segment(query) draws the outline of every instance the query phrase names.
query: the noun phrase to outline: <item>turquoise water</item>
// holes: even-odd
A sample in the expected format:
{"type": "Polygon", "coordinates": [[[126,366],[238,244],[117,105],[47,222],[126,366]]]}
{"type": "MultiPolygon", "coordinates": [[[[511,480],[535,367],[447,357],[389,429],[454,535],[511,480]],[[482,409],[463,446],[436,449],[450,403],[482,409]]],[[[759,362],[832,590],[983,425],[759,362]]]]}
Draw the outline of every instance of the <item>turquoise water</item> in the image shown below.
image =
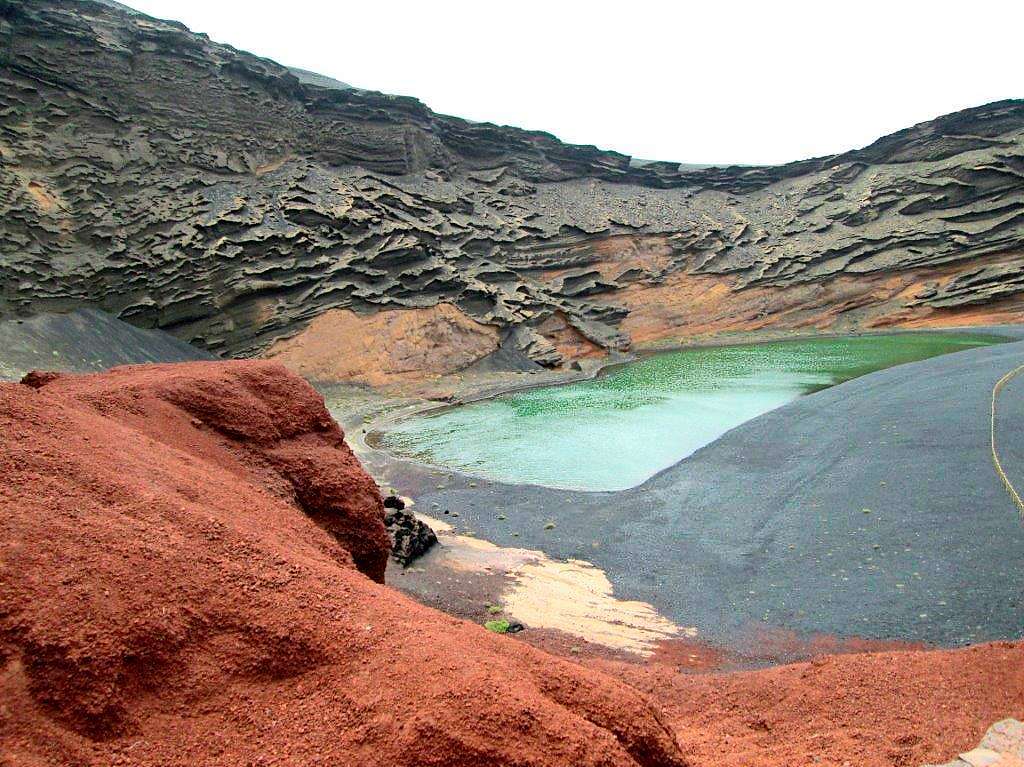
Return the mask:
{"type": "Polygon", "coordinates": [[[516,393],[400,423],[383,435],[382,445],[393,452],[489,479],[580,490],[618,490],[632,487],[682,459],[742,423],[806,394],[885,367],[1006,340],[992,335],[960,333],[906,333],[763,343],[691,349],[654,355],[620,367],[595,380],[516,393]]]}

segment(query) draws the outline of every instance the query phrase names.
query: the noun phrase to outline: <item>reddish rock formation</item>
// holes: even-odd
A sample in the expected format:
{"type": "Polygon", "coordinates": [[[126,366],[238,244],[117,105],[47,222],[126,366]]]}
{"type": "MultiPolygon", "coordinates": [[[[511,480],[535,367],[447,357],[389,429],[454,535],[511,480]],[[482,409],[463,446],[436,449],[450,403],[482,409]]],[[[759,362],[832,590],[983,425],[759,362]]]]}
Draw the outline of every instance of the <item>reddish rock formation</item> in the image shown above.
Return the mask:
{"type": "Polygon", "coordinates": [[[443,303],[422,309],[384,310],[368,315],[359,315],[348,309],[331,310],[317,317],[298,335],[275,343],[266,355],[312,381],[350,381],[377,386],[441,375],[459,370],[499,349],[499,332],[497,328],[476,322],[454,306],[443,303]]]}
{"type": "Polygon", "coordinates": [[[388,549],[377,488],[360,467],[314,389],[275,363],[198,363],[117,368],[99,375],[32,374],[21,384],[0,384],[0,725],[0,760],[6,764],[267,765],[680,765],[686,763],[660,715],[643,696],[618,681],[417,604],[380,584],[388,549]]]}

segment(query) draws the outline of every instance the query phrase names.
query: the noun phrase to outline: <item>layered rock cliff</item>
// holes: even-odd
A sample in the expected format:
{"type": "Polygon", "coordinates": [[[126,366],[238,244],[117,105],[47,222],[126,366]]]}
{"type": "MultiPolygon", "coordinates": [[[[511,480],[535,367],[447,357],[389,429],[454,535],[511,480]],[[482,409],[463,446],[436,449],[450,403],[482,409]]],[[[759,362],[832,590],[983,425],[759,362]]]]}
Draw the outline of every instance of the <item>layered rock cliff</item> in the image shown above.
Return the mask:
{"type": "Polygon", "coordinates": [[[861,150],[775,167],[709,168],[633,161],[622,154],[562,143],[548,134],[470,122],[434,113],[414,99],[359,90],[220,45],[185,28],[93,0],[0,2],[0,215],[0,312],[7,316],[93,305],[140,326],[161,328],[218,354],[281,355],[297,368],[325,377],[345,377],[330,349],[336,339],[396,326],[418,340],[411,356],[399,348],[382,363],[383,376],[446,371],[505,346],[546,365],[661,338],[735,329],[945,324],[1018,318],[1024,305],[1024,101],[1006,101],[958,112],[888,136],[861,150]]]}

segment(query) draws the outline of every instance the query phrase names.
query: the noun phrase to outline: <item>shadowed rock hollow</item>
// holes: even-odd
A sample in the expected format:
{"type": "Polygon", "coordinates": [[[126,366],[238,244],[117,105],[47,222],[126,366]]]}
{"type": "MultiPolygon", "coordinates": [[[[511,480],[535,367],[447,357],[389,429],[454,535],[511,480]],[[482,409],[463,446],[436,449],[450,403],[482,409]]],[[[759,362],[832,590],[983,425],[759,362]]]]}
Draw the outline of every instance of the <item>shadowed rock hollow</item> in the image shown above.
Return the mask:
{"type": "Polygon", "coordinates": [[[885,137],[863,150],[775,167],[698,168],[670,163],[639,163],[621,154],[562,143],[548,134],[470,122],[434,113],[417,100],[360,90],[217,44],[180,26],[91,0],[0,2],[0,216],[0,313],[18,315],[93,305],[140,326],[161,328],[216,353],[281,355],[294,367],[329,377],[346,377],[345,354],[324,355],[332,336],[363,332],[394,343],[398,330],[439,342],[438,351],[411,360],[397,343],[366,359],[361,379],[376,383],[457,369],[501,344],[547,365],[661,338],[768,327],[848,328],[1001,321],[1018,316],[1024,303],[1021,249],[1024,229],[1024,101],[1005,101],[958,112],[885,137]],[[442,317],[422,311],[449,304],[442,317]]]}
{"type": "Polygon", "coordinates": [[[99,375],[31,374],[23,384],[0,384],[0,508],[0,663],[0,751],[15,764],[129,764],[683,765],[675,740],[646,699],[622,683],[422,606],[379,584],[389,550],[378,489],[358,464],[314,389],[276,364],[260,362],[203,362],[119,368],[99,375]]]}

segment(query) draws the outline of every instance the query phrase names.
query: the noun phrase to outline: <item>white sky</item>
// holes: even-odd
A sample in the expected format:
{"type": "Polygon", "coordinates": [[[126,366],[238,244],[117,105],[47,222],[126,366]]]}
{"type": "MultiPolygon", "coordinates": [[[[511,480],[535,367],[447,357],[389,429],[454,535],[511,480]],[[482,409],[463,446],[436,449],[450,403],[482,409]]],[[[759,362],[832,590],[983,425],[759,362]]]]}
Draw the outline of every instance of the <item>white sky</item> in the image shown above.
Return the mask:
{"type": "Polygon", "coordinates": [[[646,159],[701,163],[776,163],[839,152],[863,146],[882,135],[957,109],[1024,95],[1024,2],[913,0],[759,0],[567,2],[556,0],[417,0],[365,0],[329,2],[314,0],[128,0],[129,5],[153,16],[178,20],[220,42],[371,90],[415,96],[439,113],[551,132],[568,142],[592,144],[646,159]]]}

